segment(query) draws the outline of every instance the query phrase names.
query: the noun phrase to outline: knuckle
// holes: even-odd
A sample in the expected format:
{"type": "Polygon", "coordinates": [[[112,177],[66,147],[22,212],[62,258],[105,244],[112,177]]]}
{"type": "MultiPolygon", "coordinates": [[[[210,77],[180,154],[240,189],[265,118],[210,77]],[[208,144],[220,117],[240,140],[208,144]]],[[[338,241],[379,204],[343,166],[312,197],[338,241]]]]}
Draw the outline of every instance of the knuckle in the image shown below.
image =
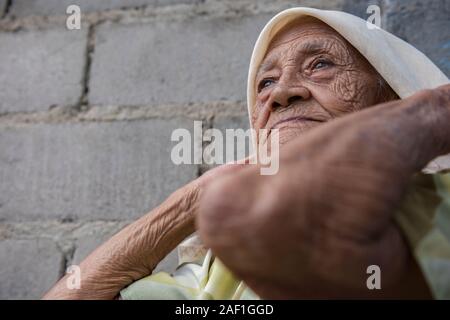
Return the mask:
{"type": "Polygon", "coordinates": [[[208,189],[202,197],[199,213],[197,221],[200,234],[204,236],[206,242],[211,246],[217,243],[231,243],[236,235],[240,234],[243,227],[241,221],[246,219],[247,211],[242,209],[241,201],[237,200],[236,187],[232,181],[226,178],[226,181],[219,181],[212,183],[208,189]]]}

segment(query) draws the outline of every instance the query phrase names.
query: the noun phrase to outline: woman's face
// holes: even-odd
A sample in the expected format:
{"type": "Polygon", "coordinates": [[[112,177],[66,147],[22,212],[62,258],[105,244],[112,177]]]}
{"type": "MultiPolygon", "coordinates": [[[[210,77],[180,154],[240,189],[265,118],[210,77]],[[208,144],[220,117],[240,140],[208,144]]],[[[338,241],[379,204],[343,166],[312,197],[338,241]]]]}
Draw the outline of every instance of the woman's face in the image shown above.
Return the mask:
{"type": "Polygon", "coordinates": [[[253,124],[255,129],[279,129],[280,144],[285,143],[301,133],[329,120],[347,113],[353,112],[395,98],[395,94],[388,86],[384,84],[380,76],[364,57],[333,29],[317,19],[311,18],[304,18],[288,25],[274,38],[258,71],[256,79],[256,107],[252,115],[253,124]]]}

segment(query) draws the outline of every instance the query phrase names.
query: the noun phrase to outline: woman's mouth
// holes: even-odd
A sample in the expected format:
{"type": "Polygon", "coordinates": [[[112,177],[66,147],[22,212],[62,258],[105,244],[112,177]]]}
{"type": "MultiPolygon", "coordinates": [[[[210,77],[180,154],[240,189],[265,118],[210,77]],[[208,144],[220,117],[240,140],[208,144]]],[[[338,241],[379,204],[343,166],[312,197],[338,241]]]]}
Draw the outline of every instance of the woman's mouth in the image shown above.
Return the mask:
{"type": "Polygon", "coordinates": [[[309,121],[318,122],[324,122],[324,121],[313,118],[312,118],[305,116],[293,116],[295,117],[291,117],[283,119],[277,122],[273,125],[271,127],[269,131],[273,130],[271,129],[276,129],[278,125],[288,122],[311,122],[309,121]]]}

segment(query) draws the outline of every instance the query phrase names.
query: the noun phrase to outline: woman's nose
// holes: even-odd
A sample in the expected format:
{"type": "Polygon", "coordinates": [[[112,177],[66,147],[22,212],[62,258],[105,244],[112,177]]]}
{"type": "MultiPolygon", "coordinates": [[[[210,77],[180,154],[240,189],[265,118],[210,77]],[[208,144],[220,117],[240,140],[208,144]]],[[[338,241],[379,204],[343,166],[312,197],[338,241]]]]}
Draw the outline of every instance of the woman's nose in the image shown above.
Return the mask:
{"type": "Polygon", "coordinates": [[[280,108],[285,108],[296,102],[300,101],[304,101],[310,98],[311,94],[309,90],[302,86],[291,86],[282,84],[278,84],[277,87],[272,90],[271,97],[271,107],[273,111],[280,108]]]}

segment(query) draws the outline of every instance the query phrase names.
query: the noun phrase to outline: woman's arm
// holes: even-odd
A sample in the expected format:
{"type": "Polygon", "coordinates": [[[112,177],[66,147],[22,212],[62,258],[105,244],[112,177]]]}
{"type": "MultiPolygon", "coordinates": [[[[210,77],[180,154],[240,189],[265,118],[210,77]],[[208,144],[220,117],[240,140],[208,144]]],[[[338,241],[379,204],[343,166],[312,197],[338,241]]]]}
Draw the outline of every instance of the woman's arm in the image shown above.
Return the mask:
{"type": "Polygon", "coordinates": [[[114,299],[123,288],[135,281],[150,274],[159,262],[184,239],[195,231],[194,221],[198,207],[198,200],[201,192],[209,182],[219,176],[242,167],[242,165],[233,164],[219,167],[211,170],[201,177],[178,190],[159,206],[138,220],[124,228],[90,254],[79,266],[81,271],[81,289],[69,289],[66,285],[69,275],[64,276],[42,299],[114,299]]]}
{"type": "Polygon", "coordinates": [[[404,238],[394,220],[394,215],[404,196],[412,176],[437,156],[450,153],[450,84],[441,88],[421,92],[409,98],[373,107],[341,118],[314,129],[283,147],[280,153],[280,170],[275,176],[260,176],[258,168],[250,168],[212,184],[202,196],[198,219],[199,233],[206,245],[239,277],[264,298],[409,297],[425,297],[428,292],[404,238]],[[367,267],[374,264],[381,266],[382,290],[367,290],[367,267]]]}
{"type": "Polygon", "coordinates": [[[80,265],[81,289],[68,289],[66,283],[69,275],[64,276],[44,297],[44,299],[113,299],[119,291],[129,284],[151,273],[160,260],[167,254],[181,241],[194,231],[194,216],[199,190],[197,186],[191,184],[184,187],[173,194],[162,204],[138,220],[124,228],[90,254],[80,265]]]}

